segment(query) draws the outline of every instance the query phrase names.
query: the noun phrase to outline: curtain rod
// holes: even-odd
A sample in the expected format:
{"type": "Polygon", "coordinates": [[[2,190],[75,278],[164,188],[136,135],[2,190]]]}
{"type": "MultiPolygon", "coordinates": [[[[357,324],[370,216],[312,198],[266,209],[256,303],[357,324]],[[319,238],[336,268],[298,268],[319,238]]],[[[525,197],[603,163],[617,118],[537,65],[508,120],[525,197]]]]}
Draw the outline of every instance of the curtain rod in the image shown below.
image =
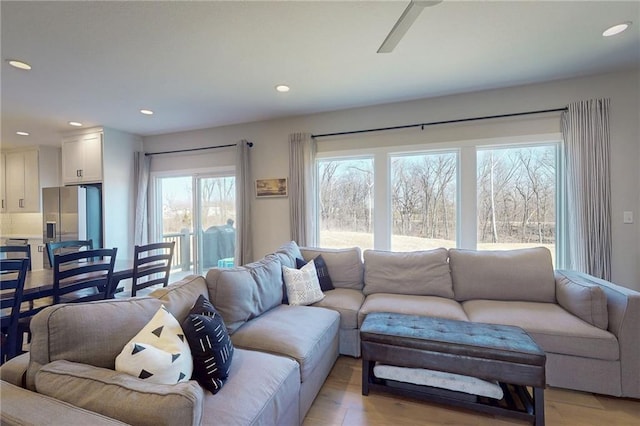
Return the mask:
{"type": "MultiPolygon", "coordinates": [[[[178,150],[158,152],[149,153],[145,153],[145,156],[149,156],[174,153],[179,153],[197,151],[213,149],[229,147],[234,147],[238,145],[236,144],[228,144],[226,145],[215,146],[207,147],[197,148],[178,150]]],[[[253,147],[253,142],[246,142],[249,147],[253,147]]]]}
{"type": "Polygon", "coordinates": [[[349,131],[314,135],[310,135],[314,138],[319,138],[355,134],[394,130],[417,127],[421,127],[423,131],[425,126],[428,126],[475,121],[518,116],[567,111],[567,107],[561,108],[513,113],[497,115],[477,117],[457,119],[423,123],[419,123],[406,125],[387,127],[349,131]]]}

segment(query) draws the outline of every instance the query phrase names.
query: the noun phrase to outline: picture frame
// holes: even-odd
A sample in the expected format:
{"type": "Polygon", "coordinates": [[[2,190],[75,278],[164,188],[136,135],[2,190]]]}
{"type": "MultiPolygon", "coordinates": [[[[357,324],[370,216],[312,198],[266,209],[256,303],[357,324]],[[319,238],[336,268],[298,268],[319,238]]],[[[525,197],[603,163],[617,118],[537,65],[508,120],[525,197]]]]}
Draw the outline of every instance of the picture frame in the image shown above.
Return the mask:
{"type": "Polygon", "coordinates": [[[263,198],[288,197],[288,178],[269,178],[267,179],[256,179],[255,184],[256,198],[263,198]]]}

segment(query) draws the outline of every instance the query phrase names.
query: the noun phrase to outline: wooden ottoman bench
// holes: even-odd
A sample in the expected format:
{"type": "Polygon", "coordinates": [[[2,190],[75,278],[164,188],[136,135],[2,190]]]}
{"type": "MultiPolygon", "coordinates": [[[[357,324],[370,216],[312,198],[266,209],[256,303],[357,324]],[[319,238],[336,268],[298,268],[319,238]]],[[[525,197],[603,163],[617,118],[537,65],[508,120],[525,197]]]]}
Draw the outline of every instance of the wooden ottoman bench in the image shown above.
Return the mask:
{"type": "Polygon", "coordinates": [[[362,394],[367,396],[370,390],[378,390],[455,406],[473,409],[486,413],[533,421],[537,425],[544,425],[545,354],[525,331],[518,327],[467,322],[422,316],[391,313],[369,313],[360,328],[362,361],[362,394]],[[505,396],[500,400],[444,389],[376,377],[374,371],[375,363],[393,366],[433,370],[498,382],[505,396]],[[527,387],[533,388],[533,396],[528,392],[527,387]]]}

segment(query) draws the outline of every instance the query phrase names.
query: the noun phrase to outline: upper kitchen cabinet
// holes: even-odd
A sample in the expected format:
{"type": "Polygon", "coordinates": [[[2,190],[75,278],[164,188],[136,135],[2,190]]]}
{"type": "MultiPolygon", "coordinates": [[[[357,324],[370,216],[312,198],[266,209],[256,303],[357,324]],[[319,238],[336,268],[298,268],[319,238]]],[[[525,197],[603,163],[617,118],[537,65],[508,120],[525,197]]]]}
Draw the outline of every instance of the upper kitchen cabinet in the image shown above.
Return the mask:
{"type": "Polygon", "coordinates": [[[99,183],[103,180],[103,131],[91,131],[93,132],[82,134],[76,134],[64,137],[62,144],[62,172],[64,184],[99,183]]]}
{"type": "Polygon", "coordinates": [[[60,151],[57,147],[41,146],[41,147],[23,150],[5,151],[4,156],[5,164],[3,168],[5,174],[3,184],[5,188],[6,204],[6,211],[13,213],[19,212],[32,213],[41,211],[41,188],[51,186],[57,186],[59,182],[59,171],[60,151]]]}
{"type": "Polygon", "coordinates": [[[1,201],[0,208],[0,212],[5,212],[7,203],[6,198],[6,176],[5,178],[6,172],[6,157],[3,151],[0,155],[0,197],[1,201]]]}

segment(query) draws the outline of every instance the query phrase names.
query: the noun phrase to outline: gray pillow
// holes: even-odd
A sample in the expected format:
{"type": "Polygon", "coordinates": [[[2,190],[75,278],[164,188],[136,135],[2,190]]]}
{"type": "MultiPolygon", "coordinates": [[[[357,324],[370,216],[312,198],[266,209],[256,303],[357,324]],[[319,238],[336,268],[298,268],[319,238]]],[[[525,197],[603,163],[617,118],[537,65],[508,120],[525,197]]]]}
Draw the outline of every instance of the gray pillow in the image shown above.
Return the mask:
{"type": "Polygon", "coordinates": [[[392,252],[373,250],[364,250],[364,264],[365,270],[364,279],[365,285],[363,291],[365,295],[377,293],[386,293],[412,295],[437,296],[449,298],[453,298],[453,290],[449,267],[447,260],[448,252],[444,247],[432,250],[408,252],[392,252]]]}
{"type": "Polygon", "coordinates": [[[583,320],[601,329],[606,330],[608,326],[608,319],[607,298],[603,289],[596,284],[580,281],[572,280],[560,272],[556,272],[556,297],[559,304],[566,310],[583,320]]]}

